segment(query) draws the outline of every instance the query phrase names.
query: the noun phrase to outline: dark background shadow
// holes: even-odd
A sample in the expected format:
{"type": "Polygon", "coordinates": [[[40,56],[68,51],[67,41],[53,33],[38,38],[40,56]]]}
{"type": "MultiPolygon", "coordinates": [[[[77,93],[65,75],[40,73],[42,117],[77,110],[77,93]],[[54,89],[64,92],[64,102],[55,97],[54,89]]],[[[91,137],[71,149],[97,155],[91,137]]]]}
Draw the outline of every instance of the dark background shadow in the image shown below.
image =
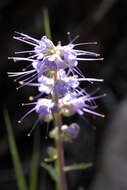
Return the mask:
{"type": "MultiPolygon", "coordinates": [[[[81,126],[81,132],[79,138],[71,145],[65,145],[65,149],[66,163],[85,161],[89,162],[91,161],[95,163],[95,167],[92,168],[85,171],[71,173],[67,175],[68,179],[69,189],[77,190],[79,186],[88,187],[90,186],[98,170],[96,166],[97,161],[101,155],[101,146],[103,143],[103,139],[107,125],[118,105],[127,95],[127,64],[126,60],[127,54],[127,1],[125,0],[75,0],[40,0],[32,1],[24,0],[20,1],[12,0],[1,0],[0,3],[0,90],[0,95],[1,115],[0,124],[1,128],[0,139],[0,190],[17,189],[15,177],[9,150],[6,130],[3,118],[3,106],[6,105],[10,115],[16,140],[20,154],[26,176],[27,178],[29,175],[30,169],[33,139],[32,137],[29,138],[26,136],[38,115],[34,114],[25,119],[22,127],[17,127],[17,121],[27,110],[19,105],[23,102],[27,102],[30,95],[37,94],[35,89],[25,87],[17,92],[16,89],[16,85],[13,80],[8,78],[6,72],[9,71],[19,71],[23,66],[19,63],[16,64],[8,61],[7,57],[13,55],[14,50],[22,50],[29,47],[12,39],[15,31],[23,32],[39,39],[44,35],[43,14],[43,10],[46,6],[49,11],[50,20],[52,31],[52,37],[55,44],[59,39],[64,43],[68,43],[66,32],[70,31],[73,39],[78,33],[80,36],[78,42],[98,41],[98,46],[86,46],[81,48],[85,50],[91,50],[101,54],[106,59],[102,62],[88,62],[79,64],[79,67],[86,76],[89,77],[104,78],[105,80],[103,84],[96,83],[94,87],[88,86],[88,90],[92,90],[99,86],[101,87],[100,93],[106,92],[108,96],[97,102],[100,106],[98,112],[106,113],[106,119],[98,118],[94,119],[90,116],[86,115],[88,121],[83,121],[76,116],[69,120],[73,120],[78,121],[81,126]],[[77,149],[73,148],[77,146],[77,149]]],[[[47,145],[51,144],[50,140],[45,140],[46,127],[40,126],[41,130],[41,159],[44,157],[47,145]]],[[[52,184],[49,179],[47,181],[43,179],[45,189],[52,189],[52,184]],[[48,188],[48,183],[51,184],[48,188]]],[[[44,179],[47,179],[48,173],[43,173],[44,179]]]]}

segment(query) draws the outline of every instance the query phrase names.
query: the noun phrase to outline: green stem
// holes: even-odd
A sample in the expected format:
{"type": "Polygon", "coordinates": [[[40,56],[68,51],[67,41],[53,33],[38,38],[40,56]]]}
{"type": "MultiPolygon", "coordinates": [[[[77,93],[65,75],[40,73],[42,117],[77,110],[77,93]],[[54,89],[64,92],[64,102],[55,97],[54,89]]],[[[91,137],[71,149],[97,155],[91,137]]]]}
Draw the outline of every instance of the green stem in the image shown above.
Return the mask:
{"type": "MultiPolygon", "coordinates": [[[[60,175],[60,169],[59,162],[58,158],[57,158],[54,163],[55,164],[55,168],[58,175],[60,175]]],[[[56,182],[55,187],[56,185],[56,190],[61,190],[61,188],[60,184],[56,182]]],[[[54,125],[54,127],[57,127],[55,117],[54,115],[54,121],[53,119],[54,125]]],[[[57,140],[55,140],[55,141],[55,146],[57,150],[58,148],[57,149],[58,145],[57,140]]]]}
{"type": "MultiPolygon", "coordinates": [[[[55,168],[58,175],[60,175],[60,169],[58,157],[55,161],[55,168]]],[[[60,184],[56,182],[56,190],[61,190],[61,188],[60,184]]],[[[56,140],[56,149],[58,147],[57,142],[56,140]]]]}
{"type": "MultiPolygon", "coordinates": [[[[61,133],[62,120],[61,115],[60,113],[55,113],[54,115],[55,119],[54,123],[55,125],[53,126],[58,127],[58,140],[56,142],[56,147],[58,151],[58,158],[55,162],[55,167],[57,172],[60,176],[61,181],[61,185],[60,186],[57,182],[56,185],[56,190],[67,190],[66,180],[65,176],[64,167],[64,158],[62,142],[61,133]]],[[[44,9],[44,27],[46,36],[51,40],[51,34],[49,18],[48,14],[48,10],[46,9],[44,9]]],[[[56,104],[58,105],[59,103],[58,95],[55,93],[53,96],[56,104]]],[[[57,80],[57,73],[56,71],[54,78],[54,84],[57,80]]]]}
{"type": "Polygon", "coordinates": [[[46,8],[43,10],[44,20],[44,27],[45,33],[47,37],[47,38],[51,40],[51,34],[50,23],[48,14],[48,10],[46,8]]]}

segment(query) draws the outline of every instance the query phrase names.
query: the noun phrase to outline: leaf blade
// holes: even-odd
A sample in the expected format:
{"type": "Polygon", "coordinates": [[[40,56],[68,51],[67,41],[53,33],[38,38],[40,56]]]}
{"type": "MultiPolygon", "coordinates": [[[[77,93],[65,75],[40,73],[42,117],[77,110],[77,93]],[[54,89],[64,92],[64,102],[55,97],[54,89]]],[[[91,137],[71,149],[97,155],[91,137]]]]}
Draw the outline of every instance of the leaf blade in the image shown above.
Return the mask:
{"type": "Polygon", "coordinates": [[[64,169],[64,171],[68,172],[69,171],[78,170],[87,169],[93,166],[93,164],[91,163],[81,163],[79,164],[74,164],[69,166],[65,166],[64,169]]]}
{"type": "Polygon", "coordinates": [[[53,180],[59,184],[60,184],[60,178],[55,169],[51,166],[43,162],[42,161],[41,166],[45,169],[46,169],[53,180]]]}
{"type": "Polygon", "coordinates": [[[6,126],[8,135],[8,140],[11,154],[12,158],[12,160],[14,167],[16,175],[17,182],[18,188],[20,190],[27,190],[27,186],[23,172],[23,171],[20,160],[16,144],[14,136],[11,125],[11,122],[10,121],[8,112],[6,108],[4,108],[3,113],[6,126]]]}
{"type": "Polygon", "coordinates": [[[38,129],[35,133],[34,139],[33,154],[32,168],[31,172],[30,181],[30,190],[36,190],[37,188],[38,179],[39,169],[39,158],[40,154],[39,149],[39,139],[40,141],[39,135],[39,131],[38,129]]]}

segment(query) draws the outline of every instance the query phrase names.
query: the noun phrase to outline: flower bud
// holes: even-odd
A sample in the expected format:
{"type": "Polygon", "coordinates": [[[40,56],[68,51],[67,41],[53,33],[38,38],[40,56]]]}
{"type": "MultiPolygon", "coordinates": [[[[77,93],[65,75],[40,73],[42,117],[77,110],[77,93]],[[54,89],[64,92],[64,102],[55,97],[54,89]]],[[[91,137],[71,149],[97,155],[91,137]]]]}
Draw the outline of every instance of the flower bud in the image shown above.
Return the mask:
{"type": "Polygon", "coordinates": [[[51,146],[47,148],[47,152],[50,158],[56,158],[57,156],[57,152],[56,148],[55,148],[51,146]]]}
{"type": "Polygon", "coordinates": [[[77,138],[78,134],[79,134],[80,128],[78,124],[76,123],[72,123],[69,127],[67,131],[68,136],[72,138],[73,139],[77,138]]]}

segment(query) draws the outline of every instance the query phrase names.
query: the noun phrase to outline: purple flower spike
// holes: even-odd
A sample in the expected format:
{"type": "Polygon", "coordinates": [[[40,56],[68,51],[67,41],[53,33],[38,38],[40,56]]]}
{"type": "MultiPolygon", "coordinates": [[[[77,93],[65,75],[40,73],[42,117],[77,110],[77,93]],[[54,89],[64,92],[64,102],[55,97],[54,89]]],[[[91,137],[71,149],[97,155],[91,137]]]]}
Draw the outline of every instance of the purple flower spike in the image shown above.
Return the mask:
{"type": "Polygon", "coordinates": [[[78,124],[77,123],[73,123],[68,127],[67,132],[68,136],[72,138],[73,139],[77,138],[78,134],[79,134],[80,128],[78,124]]]}
{"type": "MultiPolygon", "coordinates": [[[[103,81],[102,79],[86,78],[78,68],[79,61],[90,61],[103,60],[103,58],[98,58],[99,54],[92,52],[76,49],[78,45],[79,46],[89,44],[96,44],[94,43],[83,43],[75,44],[74,42],[77,38],[77,36],[74,40],[70,40],[70,43],[66,45],[59,44],[55,46],[52,41],[45,36],[42,37],[40,41],[28,35],[21,33],[15,33],[20,36],[16,37],[15,35],[14,39],[18,40],[31,46],[33,46],[32,50],[25,51],[15,52],[16,56],[7,58],[15,61],[13,62],[27,62],[28,64],[25,69],[24,67],[21,72],[9,72],[8,75],[10,77],[16,77],[15,82],[17,81],[21,85],[16,89],[18,89],[24,86],[30,86],[38,88],[39,93],[35,97],[30,100],[36,99],[37,102],[27,103],[23,105],[34,105],[34,107],[23,116],[19,122],[19,123],[27,116],[32,112],[35,111],[37,112],[39,118],[37,121],[43,120],[47,122],[51,121],[54,116],[52,115],[56,112],[65,116],[69,116],[73,115],[77,113],[81,116],[86,112],[98,116],[103,117],[105,116],[94,111],[97,107],[95,100],[104,96],[104,95],[97,96],[93,96],[96,92],[88,94],[86,90],[80,88],[80,82],[84,81],[93,82],[99,82],[103,81]],[[56,106],[55,95],[58,94],[58,101],[56,106]],[[18,54],[22,55],[26,54],[26,57],[21,56],[17,56],[18,54]]],[[[64,131],[67,132],[68,137],[72,138],[76,138],[78,134],[80,129],[78,125],[74,123],[74,124],[65,127],[64,131]]]]}

